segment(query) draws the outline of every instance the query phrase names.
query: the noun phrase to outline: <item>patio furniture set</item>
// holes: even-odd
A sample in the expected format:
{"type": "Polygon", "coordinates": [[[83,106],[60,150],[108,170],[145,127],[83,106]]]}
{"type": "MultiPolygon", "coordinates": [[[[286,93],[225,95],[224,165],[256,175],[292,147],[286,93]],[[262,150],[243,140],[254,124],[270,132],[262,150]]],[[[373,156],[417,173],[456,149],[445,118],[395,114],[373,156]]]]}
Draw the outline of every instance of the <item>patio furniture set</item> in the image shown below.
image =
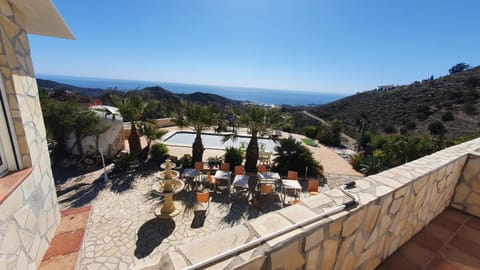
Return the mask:
{"type": "MultiPolygon", "coordinates": [[[[156,217],[171,217],[175,215],[179,212],[172,199],[174,194],[182,190],[197,191],[196,200],[201,209],[206,211],[208,207],[210,198],[210,192],[225,192],[229,194],[241,194],[272,195],[279,195],[282,202],[282,208],[286,203],[287,193],[292,192],[294,196],[294,200],[288,202],[290,205],[299,202],[302,188],[296,171],[288,171],[287,178],[282,179],[279,173],[269,171],[266,164],[260,164],[257,168],[257,180],[253,188],[251,185],[250,176],[245,174],[245,170],[243,166],[235,166],[232,174],[229,163],[222,163],[212,176],[210,169],[206,169],[203,162],[195,162],[194,168],[186,168],[181,173],[173,169],[174,163],[168,160],[160,166],[166,170],[159,172],[159,181],[154,184],[152,188],[153,192],[164,197],[164,203],[160,211],[155,210],[156,217]]],[[[317,180],[308,180],[308,191],[310,195],[314,195],[318,193],[319,184],[317,180]]]]}

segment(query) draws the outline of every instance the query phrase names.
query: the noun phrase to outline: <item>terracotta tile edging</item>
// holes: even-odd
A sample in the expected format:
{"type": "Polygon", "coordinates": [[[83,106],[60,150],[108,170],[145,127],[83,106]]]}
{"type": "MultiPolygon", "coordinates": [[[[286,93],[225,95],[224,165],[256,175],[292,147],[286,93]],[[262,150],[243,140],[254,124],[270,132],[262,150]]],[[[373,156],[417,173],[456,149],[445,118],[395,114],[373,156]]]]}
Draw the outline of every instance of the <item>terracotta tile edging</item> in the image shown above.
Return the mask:
{"type": "Polygon", "coordinates": [[[32,173],[33,169],[32,168],[28,168],[26,169],[25,169],[8,174],[5,176],[0,178],[0,205],[9,197],[12,192],[16,190],[16,188],[20,186],[23,181],[32,173]]]}

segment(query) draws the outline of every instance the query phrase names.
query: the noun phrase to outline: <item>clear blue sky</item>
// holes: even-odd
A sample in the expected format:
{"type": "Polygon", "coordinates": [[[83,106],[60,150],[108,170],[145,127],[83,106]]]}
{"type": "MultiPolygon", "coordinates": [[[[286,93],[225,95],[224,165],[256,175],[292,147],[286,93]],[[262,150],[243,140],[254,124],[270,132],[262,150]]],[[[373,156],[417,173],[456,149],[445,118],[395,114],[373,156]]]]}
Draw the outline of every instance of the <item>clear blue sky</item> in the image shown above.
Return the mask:
{"type": "Polygon", "coordinates": [[[122,0],[52,0],[75,36],[75,41],[30,35],[32,57],[36,74],[46,74],[204,84],[304,90],[323,92],[353,93],[374,88],[383,84],[404,84],[434,76],[445,75],[450,67],[459,62],[465,62],[473,66],[480,64],[480,36],[478,16],[480,0],[391,0],[328,0],[274,0],[268,1],[256,0],[176,1],[144,0],[140,1],[122,0]]]}

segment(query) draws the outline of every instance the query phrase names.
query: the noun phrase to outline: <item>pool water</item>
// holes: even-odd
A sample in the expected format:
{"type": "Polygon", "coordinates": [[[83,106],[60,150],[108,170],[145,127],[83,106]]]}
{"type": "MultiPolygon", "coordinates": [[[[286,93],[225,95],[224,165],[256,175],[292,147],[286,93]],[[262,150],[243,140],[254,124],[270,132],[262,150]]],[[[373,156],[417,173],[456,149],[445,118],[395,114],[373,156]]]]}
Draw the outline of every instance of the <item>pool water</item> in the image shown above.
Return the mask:
{"type": "MultiPolygon", "coordinates": [[[[247,136],[239,136],[234,140],[230,139],[224,143],[222,140],[225,137],[219,134],[202,133],[202,141],[205,148],[209,148],[224,149],[232,146],[238,148],[242,147],[241,146],[243,142],[246,148],[251,138],[247,136]]],[[[191,146],[193,143],[196,135],[192,132],[178,131],[173,134],[164,140],[165,143],[173,145],[184,145],[191,146]]],[[[274,147],[279,145],[270,139],[260,138],[258,140],[258,144],[265,143],[265,152],[274,152],[274,147]]]]}

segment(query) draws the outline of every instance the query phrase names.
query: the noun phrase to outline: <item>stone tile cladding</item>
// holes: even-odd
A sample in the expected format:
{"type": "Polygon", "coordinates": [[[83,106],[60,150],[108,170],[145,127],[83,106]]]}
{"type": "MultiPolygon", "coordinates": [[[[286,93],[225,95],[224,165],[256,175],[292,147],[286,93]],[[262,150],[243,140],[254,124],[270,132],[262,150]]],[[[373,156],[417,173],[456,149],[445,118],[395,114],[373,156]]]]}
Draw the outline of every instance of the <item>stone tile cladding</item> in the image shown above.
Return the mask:
{"type": "Polygon", "coordinates": [[[21,158],[22,168],[32,167],[32,173],[10,195],[0,206],[0,269],[36,269],[49,245],[49,244],[60,221],[60,213],[56,198],[55,188],[52,173],[50,167],[50,160],[46,140],[46,134],[38,94],[37,85],[34,76],[27,35],[23,27],[23,15],[6,0],[0,0],[0,71],[4,82],[10,114],[13,122],[15,136],[21,158]]]}
{"type": "MultiPolygon", "coordinates": [[[[213,265],[208,269],[375,269],[379,264],[424,227],[450,204],[458,182],[470,152],[480,147],[480,138],[441,151],[376,175],[370,176],[357,181],[357,187],[351,190],[361,199],[359,206],[351,210],[338,213],[315,223],[271,240],[258,247],[213,265]]],[[[338,190],[331,190],[321,194],[304,199],[298,204],[265,215],[237,227],[231,228],[181,246],[164,254],[156,267],[163,269],[181,269],[284,227],[325,211],[330,207],[338,205],[349,199],[338,190]]]]}
{"type": "Polygon", "coordinates": [[[480,217],[480,155],[470,154],[464,168],[463,172],[459,180],[452,203],[452,207],[456,208],[470,214],[475,216],[480,217]]]}

